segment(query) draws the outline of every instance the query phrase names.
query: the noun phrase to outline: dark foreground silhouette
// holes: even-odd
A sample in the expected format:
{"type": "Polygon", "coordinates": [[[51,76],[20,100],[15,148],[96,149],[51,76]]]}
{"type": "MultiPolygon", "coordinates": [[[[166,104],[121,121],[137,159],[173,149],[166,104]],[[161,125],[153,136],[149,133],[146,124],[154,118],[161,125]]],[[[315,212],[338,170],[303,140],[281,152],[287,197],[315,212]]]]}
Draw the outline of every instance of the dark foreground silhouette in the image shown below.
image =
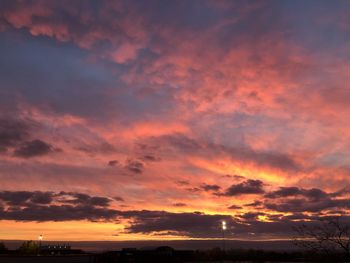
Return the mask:
{"type": "MultiPolygon", "coordinates": [[[[108,263],[131,262],[163,262],[167,263],[186,262],[349,262],[344,253],[332,253],[328,254],[305,251],[285,251],[287,252],[246,249],[238,249],[224,250],[217,248],[206,250],[176,250],[168,246],[163,246],[155,248],[145,248],[141,249],[131,248],[125,248],[121,250],[97,253],[86,253],[81,250],[72,249],[67,246],[55,245],[49,246],[41,247],[40,251],[34,245],[33,250],[21,248],[16,250],[10,250],[4,249],[0,251],[0,263],[95,263],[108,263]]],[[[31,242],[28,246],[32,246],[31,242]]]]}

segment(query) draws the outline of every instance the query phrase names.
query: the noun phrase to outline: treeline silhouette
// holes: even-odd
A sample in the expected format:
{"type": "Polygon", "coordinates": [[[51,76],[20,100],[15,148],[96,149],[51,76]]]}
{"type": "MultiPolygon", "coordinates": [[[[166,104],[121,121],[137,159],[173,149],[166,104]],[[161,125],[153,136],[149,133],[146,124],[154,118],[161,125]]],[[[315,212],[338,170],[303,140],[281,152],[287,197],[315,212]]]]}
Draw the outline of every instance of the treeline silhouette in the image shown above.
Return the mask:
{"type": "MultiPolygon", "coordinates": [[[[126,248],[119,251],[114,251],[90,254],[92,261],[88,262],[101,263],[121,263],[138,262],[151,263],[164,262],[168,263],[189,262],[349,262],[347,254],[340,250],[331,252],[323,253],[322,251],[308,250],[280,251],[273,251],[250,249],[234,249],[224,250],[220,248],[216,248],[205,250],[176,250],[168,246],[160,246],[162,247],[144,249],[126,248]]],[[[0,242],[0,257],[7,255],[11,255],[34,256],[38,254],[38,246],[36,242],[30,241],[25,241],[17,250],[10,250],[6,248],[5,244],[0,242]]],[[[82,251],[82,254],[87,254],[82,251]]],[[[59,255],[63,257],[66,255],[59,255]]]]}
{"type": "Polygon", "coordinates": [[[140,262],[150,263],[159,262],[175,263],[180,262],[257,262],[332,262],[346,262],[346,254],[342,253],[325,254],[312,251],[272,251],[248,249],[239,249],[223,250],[220,248],[215,248],[208,250],[175,250],[169,247],[160,247],[153,250],[129,250],[127,249],[120,251],[107,252],[96,255],[95,259],[95,263],[140,262]]]}

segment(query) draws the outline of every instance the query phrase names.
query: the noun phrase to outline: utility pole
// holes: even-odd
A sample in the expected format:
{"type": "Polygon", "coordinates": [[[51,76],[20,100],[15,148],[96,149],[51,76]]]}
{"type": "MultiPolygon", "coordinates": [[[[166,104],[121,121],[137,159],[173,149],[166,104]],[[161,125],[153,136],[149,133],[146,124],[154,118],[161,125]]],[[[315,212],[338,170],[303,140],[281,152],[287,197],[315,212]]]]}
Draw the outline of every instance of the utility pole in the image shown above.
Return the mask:
{"type": "Polygon", "coordinates": [[[222,221],[222,235],[223,247],[223,251],[225,251],[225,232],[227,228],[226,221],[222,221]]]}

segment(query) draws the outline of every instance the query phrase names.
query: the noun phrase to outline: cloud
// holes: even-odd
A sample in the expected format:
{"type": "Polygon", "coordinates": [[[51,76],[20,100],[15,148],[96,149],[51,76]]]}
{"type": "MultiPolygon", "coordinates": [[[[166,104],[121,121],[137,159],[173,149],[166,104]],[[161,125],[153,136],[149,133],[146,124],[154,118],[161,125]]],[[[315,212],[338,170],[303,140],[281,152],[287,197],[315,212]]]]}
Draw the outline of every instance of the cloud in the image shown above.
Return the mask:
{"type": "Polygon", "coordinates": [[[315,188],[309,189],[304,189],[296,187],[280,187],[279,190],[274,191],[266,194],[265,197],[273,199],[276,198],[286,197],[295,196],[303,196],[310,199],[316,200],[323,199],[329,197],[329,194],[320,189],[315,188]]]}
{"type": "Polygon", "coordinates": [[[125,201],[124,198],[123,198],[119,196],[116,196],[112,198],[115,199],[113,200],[120,202],[124,202],[125,201]]]}
{"type": "Polygon", "coordinates": [[[264,208],[274,211],[283,212],[318,212],[327,210],[340,209],[350,209],[350,199],[333,199],[329,198],[317,200],[302,198],[295,198],[293,199],[283,199],[278,201],[272,202],[268,201],[264,202],[264,208]]]}
{"type": "Polygon", "coordinates": [[[173,206],[178,207],[184,207],[188,205],[184,203],[183,203],[174,203],[173,206]]]}
{"type": "Polygon", "coordinates": [[[301,193],[301,190],[297,187],[280,187],[280,189],[273,192],[267,193],[265,196],[265,197],[270,198],[276,198],[292,196],[297,195],[301,193]]]}
{"type": "Polygon", "coordinates": [[[231,205],[227,208],[229,209],[236,210],[236,209],[240,209],[243,207],[236,205],[231,205]]]}
{"type": "Polygon", "coordinates": [[[246,204],[243,206],[250,207],[258,207],[264,204],[263,203],[261,200],[255,200],[254,202],[246,204]]]}
{"type": "Polygon", "coordinates": [[[246,212],[248,213],[241,214],[240,217],[241,218],[245,220],[248,220],[249,221],[258,219],[259,216],[265,215],[265,213],[261,212],[246,212]]]}
{"type": "MultiPolygon", "coordinates": [[[[259,167],[264,167],[282,170],[285,171],[295,172],[301,170],[302,168],[290,155],[283,153],[271,151],[259,151],[252,149],[249,145],[235,146],[229,146],[208,141],[204,141],[188,137],[186,134],[177,133],[175,134],[150,138],[149,141],[153,144],[162,146],[166,145],[178,150],[180,152],[188,155],[206,157],[208,156],[225,157],[229,158],[233,161],[249,164],[253,164],[259,167]]],[[[243,179],[239,176],[232,176],[232,178],[239,179],[243,179]]]]}
{"type": "Polygon", "coordinates": [[[14,154],[15,156],[25,158],[29,158],[33,157],[46,155],[53,152],[58,151],[52,145],[45,142],[41,140],[33,140],[26,142],[22,143],[19,147],[15,149],[14,154]]]}
{"type": "Polygon", "coordinates": [[[114,153],[116,150],[113,146],[107,142],[102,142],[97,144],[87,145],[87,144],[76,147],[77,150],[84,152],[88,154],[95,154],[99,153],[106,154],[114,153]]]}
{"type": "Polygon", "coordinates": [[[0,153],[6,151],[11,147],[14,147],[20,143],[28,137],[29,133],[29,125],[25,122],[21,120],[11,119],[7,118],[4,118],[0,119],[0,153]]]}
{"type": "Polygon", "coordinates": [[[108,165],[111,166],[116,166],[120,163],[119,162],[118,160],[112,160],[108,162],[108,165]]]}
{"type": "Polygon", "coordinates": [[[4,202],[9,205],[16,206],[23,205],[27,203],[27,201],[32,201],[42,203],[50,203],[52,200],[52,193],[50,192],[39,192],[19,191],[3,191],[1,192],[0,193],[0,200],[4,202]]]}
{"type": "Polygon", "coordinates": [[[223,178],[231,178],[237,180],[241,180],[245,179],[245,177],[240,175],[235,175],[225,174],[227,175],[222,175],[223,178]]]}
{"type": "Polygon", "coordinates": [[[90,196],[86,194],[69,192],[46,192],[36,191],[32,192],[28,191],[2,191],[0,194],[0,203],[3,202],[6,204],[7,208],[0,211],[0,220],[33,221],[43,222],[48,221],[88,220],[93,221],[103,220],[102,221],[114,220],[119,212],[109,208],[108,207],[111,201],[109,198],[97,196],[90,196]]]}
{"type": "Polygon", "coordinates": [[[147,154],[148,155],[144,155],[139,159],[141,159],[147,162],[147,161],[149,162],[153,162],[160,161],[161,159],[153,155],[147,154]]]}
{"type": "Polygon", "coordinates": [[[60,199],[57,201],[64,203],[79,205],[95,206],[106,207],[110,205],[111,199],[109,198],[97,196],[91,196],[86,194],[70,192],[61,192],[57,195],[60,199]]]}
{"type": "Polygon", "coordinates": [[[312,188],[308,189],[296,187],[279,187],[279,189],[265,194],[264,196],[266,199],[262,199],[253,203],[255,207],[258,206],[262,208],[274,211],[283,212],[292,212],[296,213],[303,212],[316,212],[327,211],[327,213],[331,213],[340,209],[348,209],[350,206],[349,199],[342,195],[347,195],[347,191],[343,189],[339,191],[329,193],[317,188],[312,188]]]}
{"type": "MultiPolygon", "coordinates": [[[[152,235],[156,236],[171,232],[174,235],[192,237],[221,238],[221,224],[222,220],[226,220],[228,228],[226,232],[227,237],[246,237],[250,234],[257,238],[266,236],[273,237],[289,237],[294,234],[292,229],[303,224],[308,225],[317,225],[321,216],[310,216],[298,213],[299,221],[294,221],[293,217],[284,216],[281,214],[270,215],[263,212],[249,212],[241,214],[236,217],[225,215],[214,214],[210,215],[198,212],[188,213],[174,213],[163,211],[153,211],[143,210],[141,211],[123,211],[123,217],[132,219],[131,225],[126,228],[126,232],[135,234],[140,233],[152,235]],[[269,221],[259,219],[259,217],[266,217],[269,221]]],[[[344,218],[344,220],[349,220],[349,218],[344,218]]]]}
{"type": "Polygon", "coordinates": [[[192,237],[220,237],[221,235],[220,228],[222,220],[225,220],[232,225],[233,220],[231,216],[223,215],[210,215],[198,212],[188,213],[173,213],[162,211],[143,211],[124,212],[124,215],[132,217],[134,221],[132,223],[126,230],[129,233],[144,233],[148,234],[166,231],[171,231],[177,233],[180,235],[184,235],[192,237]]]}
{"type": "Polygon", "coordinates": [[[214,184],[209,184],[203,183],[205,184],[201,184],[200,188],[204,190],[205,191],[212,191],[216,192],[220,190],[222,188],[218,185],[214,184]]]}
{"type": "Polygon", "coordinates": [[[43,192],[38,191],[34,192],[30,199],[30,203],[31,202],[35,204],[48,204],[52,202],[54,198],[52,195],[52,192],[43,192]]]}
{"type": "Polygon", "coordinates": [[[43,192],[37,191],[33,192],[25,191],[5,191],[0,193],[0,202],[5,202],[6,208],[0,210],[0,220],[33,221],[43,222],[48,221],[61,221],[78,220],[101,221],[116,221],[122,219],[130,220],[130,224],[125,230],[130,233],[143,233],[169,231],[173,231],[191,236],[205,236],[209,234],[216,236],[220,225],[220,220],[232,220],[231,216],[223,215],[208,215],[199,212],[189,213],[175,213],[163,211],[132,210],[128,211],[122,211],[113,209],[109,206],[111,199],[99,196],[91,196],[83,193],[67,192],[43,192]]]}
{"type": "Polygon", "coordinates": [[[143,172],[144,168],[144,163],[140,162],[142,161],[134,160],[130,160],[130,159],[126,161],[126,163],[125,168],[133,173],[137,174],[141,174],[143,172]]]}
{"type": "Polygon", "coordinates": [[[70,204],[88,206],[100,206],[104,207],[108,206],[112,200],[109,198],[97,196],[91,196],[87,194],[71,192],[65,192],[63,191],[58,193],[46,191],[47,192],[39,191],[32,191],[34,192],[26,191],[0,191],[0,200],[11,206],[25,206],[30,204],[35,205],[44,205],[54,203],[70,204]]]}
{"type": "MultiPolygon", "coordinates": [[[[228,226],[227,236],[243,237],[252,232],[257,237],[266,235],[280,237],[291,235],[293,227],[303,224],[313,224],[323,217],[328,219],[331,215],[318,213],[324,208],[330,206],[322,206],[320,201],[309,203],[304,200],[296,200],[287,207],[286,203],[275,203],[273,215],[264,211],[246,212],[238,214],[234,217],[226,214],[208,214],[201,212],[188,212],[176,213],[167,211],[147,210],[118,210],[111,207],[112,198],[101,196],[91,196],[87,194],[74,192],[8,191],[1,191],[0,196],[0,220],[31,221],[43,222],[52,221],[88,220],[94,222],[112,222],[119,223],[122,219],[125,223],[124,234],[147,234],[155,236],[160,236],[167,232],[174,236],[215,238],[221,236],[220,228],[222,219],[226,221],[228,226]],[[312,212],[313,215],[305,214],[298,207],[308,207],[307,212],[312,212]],[[287,212],[292,214],[286,215],[282,213],[278,214],[275,212],[287,212]]],[[[333,200],[333,207],[349,208],[349,200],[333,200]]],[[[229,209],[240,210],[241,206],[233,205],[229,209]]],[[[175,203],[176,208],[188,205],[183,203],[175,203]]],[[[121,201],[117,197],[113,200],[121,201]]]]}
{"type": "Polygon", "coordinates": [[[175,184],[177,184],[181,186],[186,186],[190,184],[191,183],[187,180],[179,180],[175,182],[177,183],[175,184]]]}
{"type": "Polygon", "coordinates": [[[249,179],[241,183],[232,185],[224,191],[226,192],[220,195],[230,196],[234,196],[250,194],[260,194],[264,193],[264,189],[263,188],[264,184],[262,181],[258,180],[253,180],[249,179]]]}
{"type": "Polygon", "coordinates": [[[28,221],[35,221],[39,222],[52,221],[61,221],[78,220],[101,221],[115,221],[115,219],[118,214],[118,212],[112,209],[102,208],[86,205],[85,206],[79,205],[75,206],[71,205],[50,205],[48,206],[36,205],[31,204],[23,208],[17,209],[8,209],[4,211],[0,211],[0,219],[3,220],[28,221]]]}
{"type": "Polygon", "coordinates": [[[189,187],[185,189],[188,190],[186,191],[193,192],[194,193],[202,191],[201,190],[201,188],[195,187],[189,187]]]}

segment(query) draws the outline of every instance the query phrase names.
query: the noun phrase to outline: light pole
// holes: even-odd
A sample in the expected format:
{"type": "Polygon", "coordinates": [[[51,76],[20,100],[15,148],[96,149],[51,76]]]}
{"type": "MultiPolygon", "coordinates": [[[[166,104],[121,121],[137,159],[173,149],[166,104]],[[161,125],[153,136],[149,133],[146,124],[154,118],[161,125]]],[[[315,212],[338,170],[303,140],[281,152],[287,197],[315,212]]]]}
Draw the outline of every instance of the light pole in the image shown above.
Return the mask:
{"type": "Polygon", "coordinates": [[[38,238],[39,242],[39,249],[41,247],[43,238],[43,237],[42,233],[41,236],[40,234],[38,238]]]}
{"type": "Polygon", "coordinates": [[[222,226],[221,224],[222,229],[223,241],[223,251],[225,251],[225,232],[227,228],[226,221],[222,221],[222,226]]]}
{"type": "Polygon", "coordinates": [[[43,235],[41,233],[38,237],[39,244],[38,248],[37,255],[40,255],[41,249],[42,244],[41,244],[43,239],[43,235]]]}

